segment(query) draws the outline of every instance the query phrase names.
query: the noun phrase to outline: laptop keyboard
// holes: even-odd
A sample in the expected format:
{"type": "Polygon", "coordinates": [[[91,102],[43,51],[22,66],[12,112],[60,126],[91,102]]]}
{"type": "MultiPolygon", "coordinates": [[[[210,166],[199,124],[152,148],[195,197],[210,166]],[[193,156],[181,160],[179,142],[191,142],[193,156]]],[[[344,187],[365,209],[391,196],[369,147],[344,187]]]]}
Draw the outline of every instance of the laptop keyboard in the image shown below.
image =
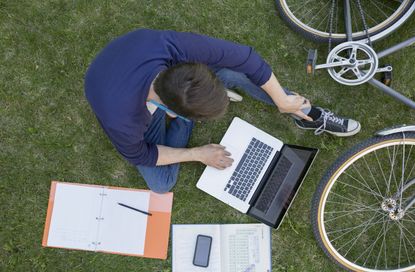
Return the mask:
{"type": "Polygon", "coordinates": [[[253,137],[244,154],[238,164],[230,179],[224,189],[226,192],[228,189],[228,193],[244,201],[245,201],[247,197],[251,191],[254,185],[266,163],[273,150],[273,148],[260,141],[253,137]]]}
{"type": "Polygon", "coordinates": [[[267,212],[276,194],[288,173],[292,165],[292,164],[285,156],[281,156],[281,157],[277,165],[272,174],[269,178],[268,181],[264,187],[260,196],[255,204],[255,208],[265,213],[267,212]]]}

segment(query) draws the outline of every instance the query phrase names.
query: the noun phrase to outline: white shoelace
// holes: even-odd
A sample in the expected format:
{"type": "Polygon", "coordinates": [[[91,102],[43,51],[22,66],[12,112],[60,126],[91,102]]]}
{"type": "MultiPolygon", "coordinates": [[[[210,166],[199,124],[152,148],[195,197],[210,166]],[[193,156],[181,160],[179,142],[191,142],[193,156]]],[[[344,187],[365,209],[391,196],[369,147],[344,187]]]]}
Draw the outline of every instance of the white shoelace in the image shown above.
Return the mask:
{"type": "Polygon", "coordinates": [[[323,117],[323,124],[314,131],[315,136],[316,135],[319,135],[324,132],[325,128],[326,128],[327,122],[328,120],[343,126],[344,124],[345,119],[334,116],[334,113],[330,111],[322,109],[321,110],[323,117]]]}

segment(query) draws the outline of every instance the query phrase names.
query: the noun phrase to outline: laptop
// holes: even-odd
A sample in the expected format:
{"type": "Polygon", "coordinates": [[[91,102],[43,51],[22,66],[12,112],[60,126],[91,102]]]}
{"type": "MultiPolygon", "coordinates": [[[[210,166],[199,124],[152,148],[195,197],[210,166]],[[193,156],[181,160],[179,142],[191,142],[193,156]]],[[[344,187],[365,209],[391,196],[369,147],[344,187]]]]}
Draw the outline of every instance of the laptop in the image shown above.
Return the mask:
{"type": "Polygon", "coordinates": [[[239,118],[235,117],[220,143],[230,152],[234,161],[232,166],[222,170],[207,166],[201,176],[196,186],[200,189],[243,213],[247,214],[272,227],[278,228],[297,193],[308,170],[317,154],[318,149],[289,145],[270,135],[239,118]]]}

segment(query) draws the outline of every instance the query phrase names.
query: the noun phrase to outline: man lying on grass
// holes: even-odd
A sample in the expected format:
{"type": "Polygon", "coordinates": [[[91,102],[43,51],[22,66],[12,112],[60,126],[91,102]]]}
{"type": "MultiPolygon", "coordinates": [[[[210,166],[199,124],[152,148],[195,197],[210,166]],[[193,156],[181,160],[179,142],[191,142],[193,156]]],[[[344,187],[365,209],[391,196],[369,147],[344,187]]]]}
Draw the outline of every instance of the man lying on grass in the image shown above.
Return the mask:
{"type": "Polygon", "coordinates": [[[191,33],[142,29],[129,33],[114,40],[103,49],[89,67],[85,80],[85,88],[86,96],[99,122],[115,147],[129,162],[136,166],[151,190],[160,193],[169,191],[176,183],[180,162],[197,161],[219,169],[224,169],[232,164],[233,160],[223,146],[212,144],[186,149],[195,120],[204,120],[220,118],[226,112],[229,101],[241,101],[241,96],[226,89],[241,89],[253,97],[268,104],[277,105],[279,112],[291,114],[299,128],[314,130],[316,134],[326,132],[339,136],[351,136],[360,131],[360,124],[356,121],[337,116],[328,110],[312,106],[308,100],[281,87],[270,67],[251,47],[191,33]],[[166,114],[172,118],[169,127],[166,129],[166,114]]]}

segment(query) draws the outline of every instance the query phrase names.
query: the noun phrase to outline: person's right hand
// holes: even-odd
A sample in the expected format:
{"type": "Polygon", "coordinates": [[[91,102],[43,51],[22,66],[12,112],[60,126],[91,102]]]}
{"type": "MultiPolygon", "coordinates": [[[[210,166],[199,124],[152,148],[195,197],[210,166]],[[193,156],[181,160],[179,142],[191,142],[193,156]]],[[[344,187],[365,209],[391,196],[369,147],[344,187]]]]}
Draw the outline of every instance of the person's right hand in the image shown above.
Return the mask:
{"type": "Polygon", "coordinates": [[[201,162],[209,166],[214,167],[220,170],[222,170],[232,165],[234,159],[230,158],[231,154],[227,151],[226,151],[224,146],[217,144],[210,144],[195,148],[194,148],[196,159],[201,162]]]}

